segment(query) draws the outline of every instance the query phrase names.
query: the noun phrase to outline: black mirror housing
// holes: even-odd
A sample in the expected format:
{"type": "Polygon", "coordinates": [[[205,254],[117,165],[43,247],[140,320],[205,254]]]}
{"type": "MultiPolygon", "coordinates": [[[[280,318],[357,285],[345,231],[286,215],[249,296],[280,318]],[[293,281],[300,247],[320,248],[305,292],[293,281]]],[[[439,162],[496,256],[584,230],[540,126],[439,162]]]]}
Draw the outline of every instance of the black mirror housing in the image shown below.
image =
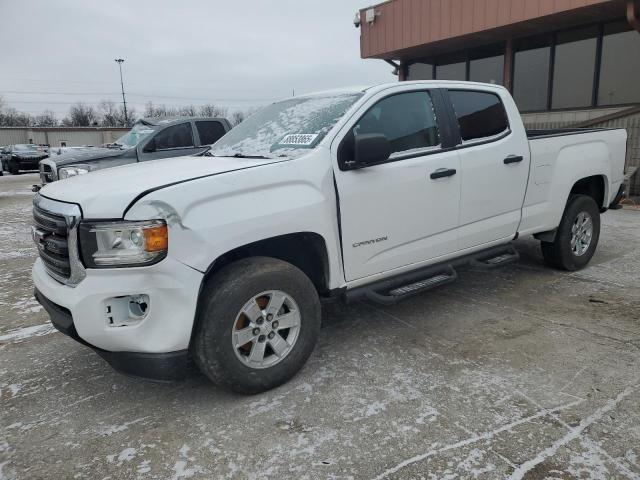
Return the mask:
{"type": "Polygon", "coordinates": [[[361,134],[355,135],[354,142],[354,162],[345,162],[346,169],[354,169],[363,168],[372,165],[382,163],[388,160],[391,154],[391,148],[390,143],[386,136],[382,134],[361,134]]]}

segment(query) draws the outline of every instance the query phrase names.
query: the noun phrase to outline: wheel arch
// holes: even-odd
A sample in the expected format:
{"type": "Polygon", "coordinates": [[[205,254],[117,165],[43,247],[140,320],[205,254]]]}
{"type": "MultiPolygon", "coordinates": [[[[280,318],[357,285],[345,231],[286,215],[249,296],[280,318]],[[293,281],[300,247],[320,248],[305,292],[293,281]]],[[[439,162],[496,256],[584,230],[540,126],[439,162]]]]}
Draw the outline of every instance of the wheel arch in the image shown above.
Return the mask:
{"type": "Polygon", "coordinates": [[[321,296],[330,294],[330,273],[329,256],[325,240],[320,234],[313,232],[296,232],[267,238],[237,247],[217,257],[208,267],[201,281],[195,315],[191,333],[190,349],[196,331],[201,309],[201,296],[205,286],[218,272],[226,266],[238,260],[251,257],[266,257],[275,258],[289,263],[300,269],[312,282],[321,296]]]}
{"type": "Polygon", "coordinates": [[[325,239],[320,234],[313,232],[297,232],[267,238],[237,247],[219,256],[210,264],[205,273],[203,280],[203,285],[222,268],[232,262],[243,258],[260,256],[275,258],[289,263],[295,266],[308,276],[320,294],[328,293],[329,289],[329,279],[330,275],[329,256],[325,239]]]}
{"type": "Polygon", "coordinates": [[[589,196],[594,199],[601,211],[607,207],[608,191],[607,193],[608,183],[604,175],[593,175],[591,176],[585,177],[575,181],[569,193],[569,197],[573,194],[581,194],[589,196]]]}

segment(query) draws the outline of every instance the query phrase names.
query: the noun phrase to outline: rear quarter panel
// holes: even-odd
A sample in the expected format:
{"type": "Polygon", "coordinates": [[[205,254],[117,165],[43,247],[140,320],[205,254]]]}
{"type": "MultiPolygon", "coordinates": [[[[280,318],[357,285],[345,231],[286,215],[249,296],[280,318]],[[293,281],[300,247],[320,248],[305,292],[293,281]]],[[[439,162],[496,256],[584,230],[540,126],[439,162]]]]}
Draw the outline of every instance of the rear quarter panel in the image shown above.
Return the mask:
{"type": "Polygon", "coordinates": [[[529,141],[531,153],[531,169],[523,209],[523,217],[519,230],[521,234],[535,233],[553,229],[559,225],[568,197],[573,186],[580,179],[592,176],[603,177],[605,190],[604,200],[601,207],[606,208],[613,199],[623,178],[627,132],[623,129],[616,129],[536,138],[529,141]]]}

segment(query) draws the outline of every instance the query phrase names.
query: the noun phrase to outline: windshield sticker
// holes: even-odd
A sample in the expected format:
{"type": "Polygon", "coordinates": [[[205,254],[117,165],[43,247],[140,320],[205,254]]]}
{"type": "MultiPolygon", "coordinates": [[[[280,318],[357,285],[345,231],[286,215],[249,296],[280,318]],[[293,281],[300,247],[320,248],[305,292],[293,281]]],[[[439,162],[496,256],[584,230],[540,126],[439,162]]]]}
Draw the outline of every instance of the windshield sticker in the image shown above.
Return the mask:
{"type": "Polygon", "coordinates": [[[311,145],[318,136],[318,134],[309,134],[301,133],[299,134],[289,134],[284,137],[279,143],[281,145],[288,145],[307,146],[311,145]]]}

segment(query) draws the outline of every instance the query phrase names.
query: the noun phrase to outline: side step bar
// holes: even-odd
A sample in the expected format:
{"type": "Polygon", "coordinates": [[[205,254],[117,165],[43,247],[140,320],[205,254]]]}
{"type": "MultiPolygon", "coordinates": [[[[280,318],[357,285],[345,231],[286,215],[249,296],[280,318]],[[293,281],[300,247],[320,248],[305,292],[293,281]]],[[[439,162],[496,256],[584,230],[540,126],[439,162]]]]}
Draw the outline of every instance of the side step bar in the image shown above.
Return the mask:
{"type": "Polygon", "coordinates": [[[487,270],[518,261],[520,256],[512,245],[507,245],[492,248],[445,262],[405,273],[346,291],[344,295],[347,302],[365,299],[384,305],[392,305],[411,296],[457,280],[458,275],[454,267],[468,265],[480,269],[487,270]]]}

